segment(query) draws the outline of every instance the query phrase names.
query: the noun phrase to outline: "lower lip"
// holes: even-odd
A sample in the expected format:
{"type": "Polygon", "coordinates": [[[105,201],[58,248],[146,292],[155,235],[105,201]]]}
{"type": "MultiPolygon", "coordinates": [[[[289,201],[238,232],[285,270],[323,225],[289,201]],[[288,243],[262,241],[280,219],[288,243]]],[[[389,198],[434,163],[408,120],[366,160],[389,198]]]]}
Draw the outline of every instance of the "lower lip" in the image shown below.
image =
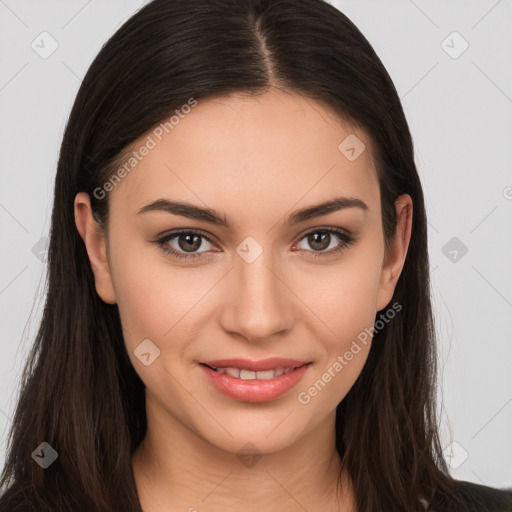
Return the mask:
{"type": "Polygon", "coordinates": [[[259,403],[274,400],[281,396],[296,385],[303,377],[312,363],[308,363],[290,372],[274,378],[266,380],[256,379],[248,380],[238,379],[226,374],[219,373],[202,364],[199,365],[204,374],[211,383],[220,391],[234,400],[252,403],[259,403]]]}

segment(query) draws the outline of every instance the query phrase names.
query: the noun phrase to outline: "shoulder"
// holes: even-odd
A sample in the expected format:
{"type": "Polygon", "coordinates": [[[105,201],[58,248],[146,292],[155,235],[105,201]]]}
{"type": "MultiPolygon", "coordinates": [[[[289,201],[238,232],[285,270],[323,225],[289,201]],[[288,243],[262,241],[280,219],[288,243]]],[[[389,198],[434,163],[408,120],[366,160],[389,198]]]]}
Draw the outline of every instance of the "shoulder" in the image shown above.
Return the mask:
{"type": "MultiPolygon", "coordinates": [[[[464,512],[512,512],[512,488],[504,489],[495,488],[462,480],[455,480],[454,483],[464,502],[464,512]]],[[[454,512],[449,503],[441,499],[434,499],[428,510],[432,512],[454,512]]]]}

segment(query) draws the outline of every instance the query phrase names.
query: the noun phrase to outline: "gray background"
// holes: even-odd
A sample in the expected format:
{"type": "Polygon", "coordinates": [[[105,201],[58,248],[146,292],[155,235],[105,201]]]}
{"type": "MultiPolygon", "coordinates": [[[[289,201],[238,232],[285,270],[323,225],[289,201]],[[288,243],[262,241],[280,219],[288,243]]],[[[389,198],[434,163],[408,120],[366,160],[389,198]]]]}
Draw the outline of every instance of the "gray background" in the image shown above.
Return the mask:
{"type": "MultiPolygon", "coordinates": [[[[332,1],[361,29],[383,61],[400,94],[415,144],[416,158],[426,197],[435,313],[440,343],[440,387],[442,391],[442,439],[455,477],[498,487],[512,486],[512,266],[512,1],[397,0],[393,1],[332,1]]],[[[0,465],[3,465],[7,429],[13,412],[21,369],[36,329],[43,305],[45,241],[49,228],[53,187],[58,151],[67,117],[82,77],[101,46],[126,19],[145,2],[104,0],[26,1],[0,0],[0,181],[0,312],[1,316],[0,401],[0,465]],[[59,46],[48,56],[53,44],[59,46]]]]}

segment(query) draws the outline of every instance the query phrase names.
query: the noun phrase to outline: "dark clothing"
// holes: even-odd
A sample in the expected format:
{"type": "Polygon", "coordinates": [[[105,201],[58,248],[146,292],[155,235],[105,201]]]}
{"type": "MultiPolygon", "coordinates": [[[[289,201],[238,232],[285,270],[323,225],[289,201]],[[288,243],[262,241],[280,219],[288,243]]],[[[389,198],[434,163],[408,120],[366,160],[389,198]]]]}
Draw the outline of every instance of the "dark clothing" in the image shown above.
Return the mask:
{"type": "MultiPolygon", "coordinates": [[[[463,508],[455,507],[447,502],[442,498],[434,498],[428,508],[425,501],[425,511],[432,512],[512,512],[512,488],[506,489],[499,489],[486,486],[465,481],[456,481],[456,482],[464,497],[465,504],[463,508]]],[[[21,503],[14,503],[10,500],[6,500],[0,497],[0,512],[40,512],[40,508],[33,504],[27,505],[27,502],[21,503]]],[[[394,511],[376,510],[373,512],[396,512],[394,511]]],[[[86,511],[80,508],[80,512],[86,512],[86,511]]],[[[319,512],[314,509],[309,512],[319,512]]],[[[406,511],[409,512],[420,512],[418,511],[406,511]]]]}
{"type": "MultiPolygon", "coordinates": [[[[459,512],[512,512],[512,488],[504,489],[500,489],[486,486],[465,481],[457,481],[457,484],[465,499],[467,506],[459,512]]],[[[442,500],[433,500],[430,507],[426,509],[430,512],[455,512],[451,506],[442,500]]]]}

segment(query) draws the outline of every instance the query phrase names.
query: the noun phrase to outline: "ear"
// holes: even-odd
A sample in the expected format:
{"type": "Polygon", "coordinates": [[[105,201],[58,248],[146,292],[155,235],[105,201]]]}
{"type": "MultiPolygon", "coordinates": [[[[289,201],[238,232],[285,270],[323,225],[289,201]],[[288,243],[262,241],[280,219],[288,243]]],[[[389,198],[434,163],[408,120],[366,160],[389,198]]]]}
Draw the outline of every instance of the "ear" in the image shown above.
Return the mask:
{"type": "Polygon", "coordinates": [[[411,197],[407,194],[403,194],[396,199],[395,203],[395,207],[397,215],[397,227],[391,245],[387,254],[385,254],[382,268],[376,305],[376,312],[385,308],[391,300],[398,280],[405,262],[407,252],[410,240],[412,224],[413,206],[411,197]]]}
{"type": "Polygon", "coordinates": [[[83,192],[77,194],[74,203],[74,208],[75,222],[79,233],[85,244],[87,252],[95,279],[96,291],[103,301],[110,304],[116,304],[116,298],[107,257],[107,251],[105,233],[93,218],[89,195],[83,192]]]}

